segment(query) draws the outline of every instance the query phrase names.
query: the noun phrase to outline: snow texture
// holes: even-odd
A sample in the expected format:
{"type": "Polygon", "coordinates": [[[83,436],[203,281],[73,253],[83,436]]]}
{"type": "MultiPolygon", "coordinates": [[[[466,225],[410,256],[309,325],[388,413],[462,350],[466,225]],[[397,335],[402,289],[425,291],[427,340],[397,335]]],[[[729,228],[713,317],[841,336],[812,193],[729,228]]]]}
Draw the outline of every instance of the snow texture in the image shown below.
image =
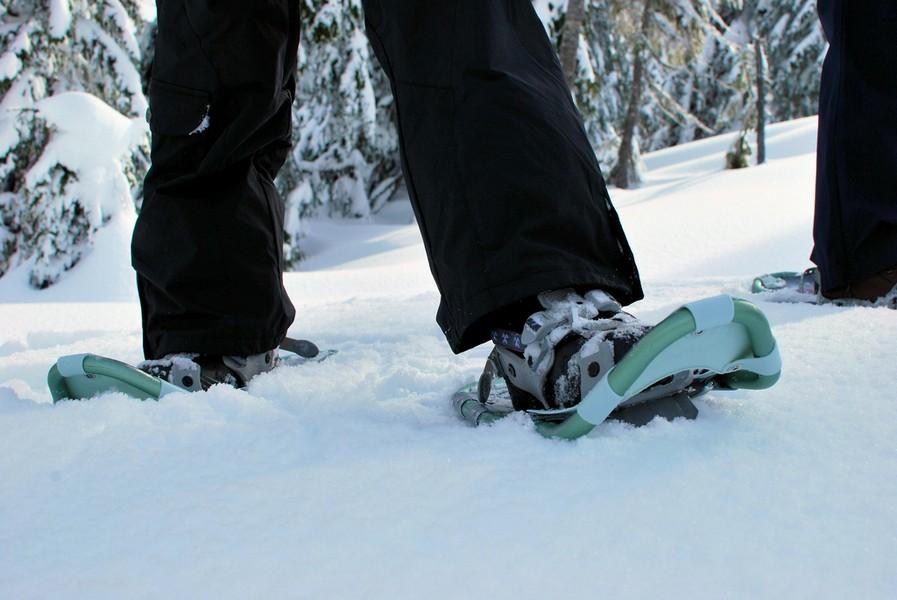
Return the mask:
{"type": "Polygon", "coordinates": [[[49,0],[49,32],[52,37],[57,39],[64,38],[67,34],[71,26],[72,16],[69,0],[49,0]]]}
{"type": "Polygon", "coordinates": [[[55,131],[41,158],[26,175],[29,184],[33,185],[32,180],[43,176],[46,170],[56,164],[61,164],[79,174],[79,181],[85,186],[99,186],[83,191],[83,195],[99,203],[110,214],[122,206],[132,207],[130,200],[130,187],[122,174],[122,168],[119,160],[144,138],[146,130],[145,120],[138,118],[128,119],[94,96],[80,92],[67,92],[40,101],[37,105],[40,115],[55,131]]]}
{"type": "MultiPolygon", "coordinates": [[[[9,598],[657,598],[895,598],[897,584],[897,374],[893,368],[897,315],[890,310],[760,302],[772,321],[785,361],[784,379],[769,392],[713,393],[699,401],[698,421],[655,422],[642,429],[608,423],[576,443],[542,439],[522,416],[482,429],[467,428],[451,413],[449,398],[454,389],[476,377],[489,350],[487,345],[453,357],[432,318],[439,302],[416,227],[407,223],[408,205],[389,204],[393,222],[310,222],[306,262],[285,281],[301,315],[290,333],[340,351],[324,363],[282,369],[253,380],[247,393],[222,387],[143,404],[118,395],[51,406],[45,372],[60,354],[89,351],[135,362],[140,360],[140,319],[127,262],[127,222],[121,214],[97,235],[96,248],[62,283],[40,293],[15,271],[0,282],[0,597],[9,598]]],[[[630,309],[653,322],[687,301],[724,292],[745,296],[756,273],[805,267],[812,240],[815,118],[770,128],[770,162],[761,167],[724,172],[722,160],[734,134],[646,155],[649,173],[641,190],[612,192],[644,275],[647,298],[630,309]]]]}

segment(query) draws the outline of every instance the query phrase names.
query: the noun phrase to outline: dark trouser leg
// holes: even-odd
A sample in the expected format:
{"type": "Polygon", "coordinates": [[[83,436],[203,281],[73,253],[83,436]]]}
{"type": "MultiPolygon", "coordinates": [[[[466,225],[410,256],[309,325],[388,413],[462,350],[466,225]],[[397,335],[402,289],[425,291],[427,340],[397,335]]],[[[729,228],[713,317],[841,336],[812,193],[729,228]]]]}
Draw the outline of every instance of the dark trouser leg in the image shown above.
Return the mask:
{"type": "Polygon", "coordinates": [[[150,93],[152,144],[152,167],[146,179],[144,203],[132,239],[132,261],[136,270],[143,316],[145,356],[152,359],[175,352],[239,355],[259,354],[279,345],[296,313],[282,285],[283,209],[272,182],[289,151],[299,23],[298,3],[291,0],[158,0],[158,34],[150,93]]]}
{"type": "Polygon", "coordinates": [[[824,63],[820,109],[816,209],[814,233],[815,243],[812,259],[821,269],[823,292],[856,283],[897,264],[897,36],[897,4],[890,2],[851,2],[847,0],[819,0],[819,11],[831,47],[824,63]]]}
{"type": "Polygon", "coordinates": [[[368,35],[391,81],[397,105],[404,171],[433,272],[443,298],[437,319],[454,351],[460,352],[488,339],[490,328],[505,323],[508,311],[545,290],[569,287],[605,289],[626,305],[643,297],[636,267],[581,122],[566,85],[555,52],[529,0],[424,2],[420,0],[365,0],[368,35]]]}

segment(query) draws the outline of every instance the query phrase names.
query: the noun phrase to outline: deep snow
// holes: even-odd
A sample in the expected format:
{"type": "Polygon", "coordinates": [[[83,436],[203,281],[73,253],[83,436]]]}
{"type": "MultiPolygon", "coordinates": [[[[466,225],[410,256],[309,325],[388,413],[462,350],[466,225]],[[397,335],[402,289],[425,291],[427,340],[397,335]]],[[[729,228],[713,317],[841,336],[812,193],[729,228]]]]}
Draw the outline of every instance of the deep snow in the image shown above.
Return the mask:
{"type": "MultiPolygon", "coordinates": [[[[0,282],[0,597],[173,598],[299,597],[304,598],[846,598],[893,598],[897,593],[897,378],[894,366],[897,315],[892,310],[761,303],[773,322],[786,363],[782,382],[769,392],[713,393],[698,402],[702,414],[696,422],[656,422],[643,429],[605,423],[589,437],[573,443],[541,439],[523,417],[478,430],[466,427],[451,414],[449,395],[478,373],[489,347],[453,357],[433,320],[438,299],[408,206],[394,205],[388,219],[363,223],[311,223],[310,258],[286,283],[301,313],[291,333],[340,351],[325,363],[281,370],[254,380],[248,393],[219,387],[206,393],[174,395],[156,403],[138,403],[117,395],[50,406],[44,375],[58,354],[90,351],[132,361],[140,359],[139,315],[126,259],[130,217],[121,214],[98,236],[96,251],[57,286],[42,292],[27,290],[21,268],[0,282]]],[[[729,135],[649,155],[650,179],[641,190],[612,193],[640,264],[648,298],[631,309],[655,322],[686,301],[723,292],[744,295],[757,273],[806,267],[811,244],[815,118],[776,125],[770,131],[770,164],[737,173],[720,170],[729,135]]]]}

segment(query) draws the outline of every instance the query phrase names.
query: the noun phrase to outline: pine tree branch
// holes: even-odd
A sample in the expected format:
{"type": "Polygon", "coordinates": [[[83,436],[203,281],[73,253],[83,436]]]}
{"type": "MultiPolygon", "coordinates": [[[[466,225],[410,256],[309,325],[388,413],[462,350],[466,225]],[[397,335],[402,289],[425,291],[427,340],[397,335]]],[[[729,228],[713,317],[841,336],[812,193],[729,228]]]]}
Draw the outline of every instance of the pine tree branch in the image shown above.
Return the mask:
{"type": "Polygon", "coordinates": [[[709,135],[714,135],[718,133],[716,130],[704,123],[696,116],[661,89],[653,82],[649,82],[649,93],[666,116],[675,123],[680,124],[686,123],[697,126],[701,130],[709,135]],[[671,104],[674,109],[671,109],[664,105],[665,102],[671,104]]]}

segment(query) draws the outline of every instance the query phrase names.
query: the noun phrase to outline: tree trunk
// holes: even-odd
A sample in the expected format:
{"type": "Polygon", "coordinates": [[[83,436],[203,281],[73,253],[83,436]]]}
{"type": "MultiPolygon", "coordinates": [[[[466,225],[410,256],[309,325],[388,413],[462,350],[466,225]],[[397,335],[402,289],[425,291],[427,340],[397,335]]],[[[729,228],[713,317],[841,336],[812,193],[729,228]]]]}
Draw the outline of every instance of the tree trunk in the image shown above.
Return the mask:
{"type": "Polygon", "coordinates": [[[765,163],[766,159],[766,77],[766,58],[762,39],[758,37],[755,40],[755,50],[757,65],[756,69],[757,73],[757,116],[758,120],[757,127],[757,145],[758,149],[757,160],[757,165],[765,163]]]}
{"type": "Polygon", "coordinates": [[[571,89],[575,87],[576,77],[577,57],[579,44],[579,40],[583,25],[585,9],[585,0],[568,0],[567,10],[565,16],[560,53],[560,59],[565,78],[571,89]]]}
{"type": "Polygon", "coordinates": [[[642,99],[644,83],[644,75],[645,49],[650,31],[653,15],[653,0],[645,0],[642,16],[639,37],[635,44],[632,86],[616,165],[611,171],[609,179],[610,183],[620,188],[627,189],[639,184],[640,180],[636,162],[635,134],[639,121],[639,111],[642,99]]]}

